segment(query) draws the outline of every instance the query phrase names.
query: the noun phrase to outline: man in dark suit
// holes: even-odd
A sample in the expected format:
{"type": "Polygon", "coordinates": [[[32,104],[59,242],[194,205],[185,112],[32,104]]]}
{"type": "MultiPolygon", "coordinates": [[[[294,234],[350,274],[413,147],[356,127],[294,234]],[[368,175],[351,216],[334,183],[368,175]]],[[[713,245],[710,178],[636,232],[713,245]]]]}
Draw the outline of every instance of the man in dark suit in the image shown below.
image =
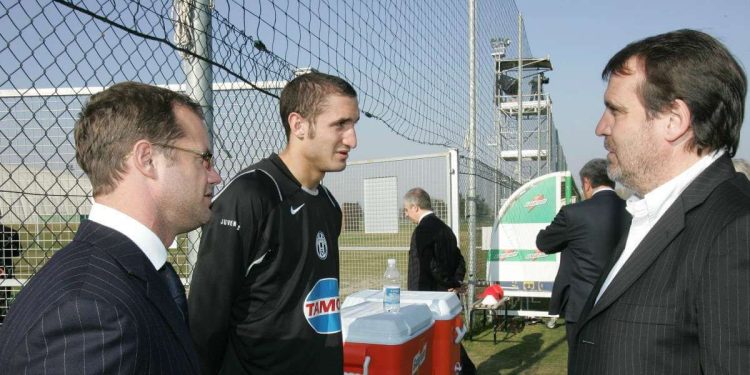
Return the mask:
{"type": "Polygon", "coordinates": [[[406,193],[403,200],[404,206],[404,215],[411,221],[417,225],[412,235],[409,253],[408,276],[408,289],[418,291],[453,291],[461,287],[466,272],[464,259],[457,245],[457,241],[452,229],[436,216],[432,210],[431,199],[427,192],[420,188],[413,188],[406,193]]]}
{"type": "Polygon", "coordinates": [[[629,230],[617,246],[610,263],[593,289],[580,318],[571,363],[571,374],[647,374],[750,373],[750,183],[745,176],[735,172],[731,160],[737,149],[748,83],[744,71],[725,46],[707,34],[692,30],[679,30],[632,42],[610,60],[602,73],[608,84],[604,99],[606,109],[596,128],[596,134],[605,137],[609,176],[636,192],[627,202],[627,210],[633,215],[629,230]]]}
{"type": "MultiPolygon", "coordinates": [[[[3,279],[13,279],[13,258],[20,255],[20,244],[18,232],[12,228],[4,225],[0,225],[0,285],[3,279]]],[[[7,286],[0,286],[0,324],[3,322],[7,312],[11,289],[7,286]]]]}
{"type": "Polygon", "coordinates": [[[56,253],[19,293],[0,332],[0,374],[43,374],[54,373],[83,374],[195,374],[200,372],[197,358],[188,330],[184,290],[174,270],[167,260],[166,248],[178,234],[194,229],[209,219],[212,187],[221,180],[211,164],[210,146],[200,106],[188,97],[166,89],[125,81],[92,96],[82,110],[75,127],[76,160],[92,182],[94,202],[88,220],[82,222],[72,242],[56,253]]]}
{"type": "Polygon", "coordinates": [[[629,219],[624,200],[614,192],[615,183],[607,176],[606,159],[593,159],[584,165],[579,173],[585,201],[563,206],[549,226],[539,232],[536,239],[537,249],[548,254],[561,252],[561,261],[553,287],[549,310],[550,314],[564,316],[566,323],[566,331],[569,348],[572,343],[575,325],[585,302],[599,276],[611,257],[612,251],[623,233],[629,219]]]}
{"type": "MultiPolygon", "coordinates": [[[[407,290],[420,291],[444,291],[463,292],[463,280],[466,270],[465,261],[457,245],[457,240],[451,228],[436,216],[432,210],[431,199],[428,193],[420,188],[413,188],[406,193],[403,198],[404,216],[417,225],[412,235],[409,254],[407,290]]],[[[474,374],[476,369],[462,345],[460,349],[462,374],[474,374]]]]}

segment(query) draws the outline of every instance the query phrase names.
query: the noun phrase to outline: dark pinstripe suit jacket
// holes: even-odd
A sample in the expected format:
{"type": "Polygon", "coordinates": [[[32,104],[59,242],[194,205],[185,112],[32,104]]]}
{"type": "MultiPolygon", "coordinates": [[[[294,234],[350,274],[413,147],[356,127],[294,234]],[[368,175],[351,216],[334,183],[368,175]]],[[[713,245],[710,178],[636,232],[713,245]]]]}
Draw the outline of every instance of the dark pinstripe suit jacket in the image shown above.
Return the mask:
{"type": "Polygon", "coordinates": [[[582,314],[570,363],[572,374],[694,374],[703,373],[750,374],[750,184],[745,176],[734,172],[730,157],[724,156],[710,166],[692,182],[650,231],[604,292],[598,303],[594,304],[604,279],[624,248],[624,239],[620,242],[608,267],[595,285],[582,314]]]}
{"type": "Polygon", "coordinates": [[[198,374],[199,370],[196,356],[186,324],[182,320],[165,284],[141,250],[130,240],[119,232],[90,221],[82,223],[73,241],[54,256],[18,295],[0,332],[0,374],[198,374]]]}

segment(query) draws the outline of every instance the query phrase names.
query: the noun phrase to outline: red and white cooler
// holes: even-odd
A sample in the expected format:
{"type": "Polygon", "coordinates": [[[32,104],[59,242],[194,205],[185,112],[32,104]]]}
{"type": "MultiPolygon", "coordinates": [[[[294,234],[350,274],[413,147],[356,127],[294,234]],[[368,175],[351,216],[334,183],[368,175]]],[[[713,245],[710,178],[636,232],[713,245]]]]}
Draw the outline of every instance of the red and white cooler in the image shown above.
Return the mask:
{"type": "MultiPolygon", "coordinates": [[[[460,301],[454,292],[430,292],[408,291],[401,290],[401,309],[414,305],[421,305],[426,306],[430,309],[434,323],[432,339],[432,374],[441,375],[457,374],[460,369],[460,344],[466,332],[466,328],[463,322],[461,314],[462,308],[460,301]]],[[[359,305],[363,303],[382,303],[383,296],[380,290],[363,290],[348,296],[343,303],[342,308],[359,305]]]]}
{"type": "Polygon", "coordinates": [[[433,322],[432,315],[429,309],[423,305],[402,306],[398,313],[383,312],[382,297],[380,302],[367,301],[341,309],[342,325],[342,332],[344,343],[344,374],[401,374],[405,375],[416,374],[432,374],[431,346],[433,322]]]}

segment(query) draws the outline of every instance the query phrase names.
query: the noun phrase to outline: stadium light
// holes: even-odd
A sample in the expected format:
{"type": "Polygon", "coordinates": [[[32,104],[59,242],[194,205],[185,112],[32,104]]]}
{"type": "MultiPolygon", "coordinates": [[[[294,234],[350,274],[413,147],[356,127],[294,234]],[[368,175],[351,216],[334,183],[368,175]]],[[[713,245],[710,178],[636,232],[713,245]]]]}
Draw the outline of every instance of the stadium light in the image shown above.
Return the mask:
{"type": "Polygon", "coordinates": [[[507,47],[511,44],[511,40],[508,38],[491,38],[490,43],[492,47],[493,51],[491,55],[492,55],[495,60],[498,61],[505,57],[507,47]]]}

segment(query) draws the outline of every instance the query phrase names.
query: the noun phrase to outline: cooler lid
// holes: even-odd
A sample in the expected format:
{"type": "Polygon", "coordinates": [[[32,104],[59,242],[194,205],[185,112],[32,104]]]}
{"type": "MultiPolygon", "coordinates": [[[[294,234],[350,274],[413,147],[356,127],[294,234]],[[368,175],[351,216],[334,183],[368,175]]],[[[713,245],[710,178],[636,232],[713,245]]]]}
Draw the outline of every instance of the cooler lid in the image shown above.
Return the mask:
{"type": "MultiPolygon", "coordinates": [[[[438,292],[408,291],[402,290],[400,294],[401,305],[423,304],[429,308],[432,313],[434,320],[448,320],[452,319],[462,311],[461,303],[456,294],[452,292],[438,292]]],[[[378,290],[363,290],[347,296],[341,308],[352,306],[366,302],[378,302],[382,303],[382,291],[378,290]]]]}
{"type": "Polygon", "coordinates": [[[346,307],[341,309],[342,323],[342,333],[344,342],[386,345],[399,345],[409,341],[421,334],[432,326],[433,322],[431,313],[427,306],[421,304],[402,306],[398,313],[383,312],[382,302],[367,301],[353,306],[346,307]]]}
{"type": "MultiPolygon", "coordinates": [[[[373,302],[378,301],[382,302],[383,296],[383,290],[362,290],[349,295],[345,298],[343,303],[342,308],[348,307],[360,304],[364,302],[371,301],[373,302]]],[[[401,293],[406,292],[402,290],[401,293]]]]}

